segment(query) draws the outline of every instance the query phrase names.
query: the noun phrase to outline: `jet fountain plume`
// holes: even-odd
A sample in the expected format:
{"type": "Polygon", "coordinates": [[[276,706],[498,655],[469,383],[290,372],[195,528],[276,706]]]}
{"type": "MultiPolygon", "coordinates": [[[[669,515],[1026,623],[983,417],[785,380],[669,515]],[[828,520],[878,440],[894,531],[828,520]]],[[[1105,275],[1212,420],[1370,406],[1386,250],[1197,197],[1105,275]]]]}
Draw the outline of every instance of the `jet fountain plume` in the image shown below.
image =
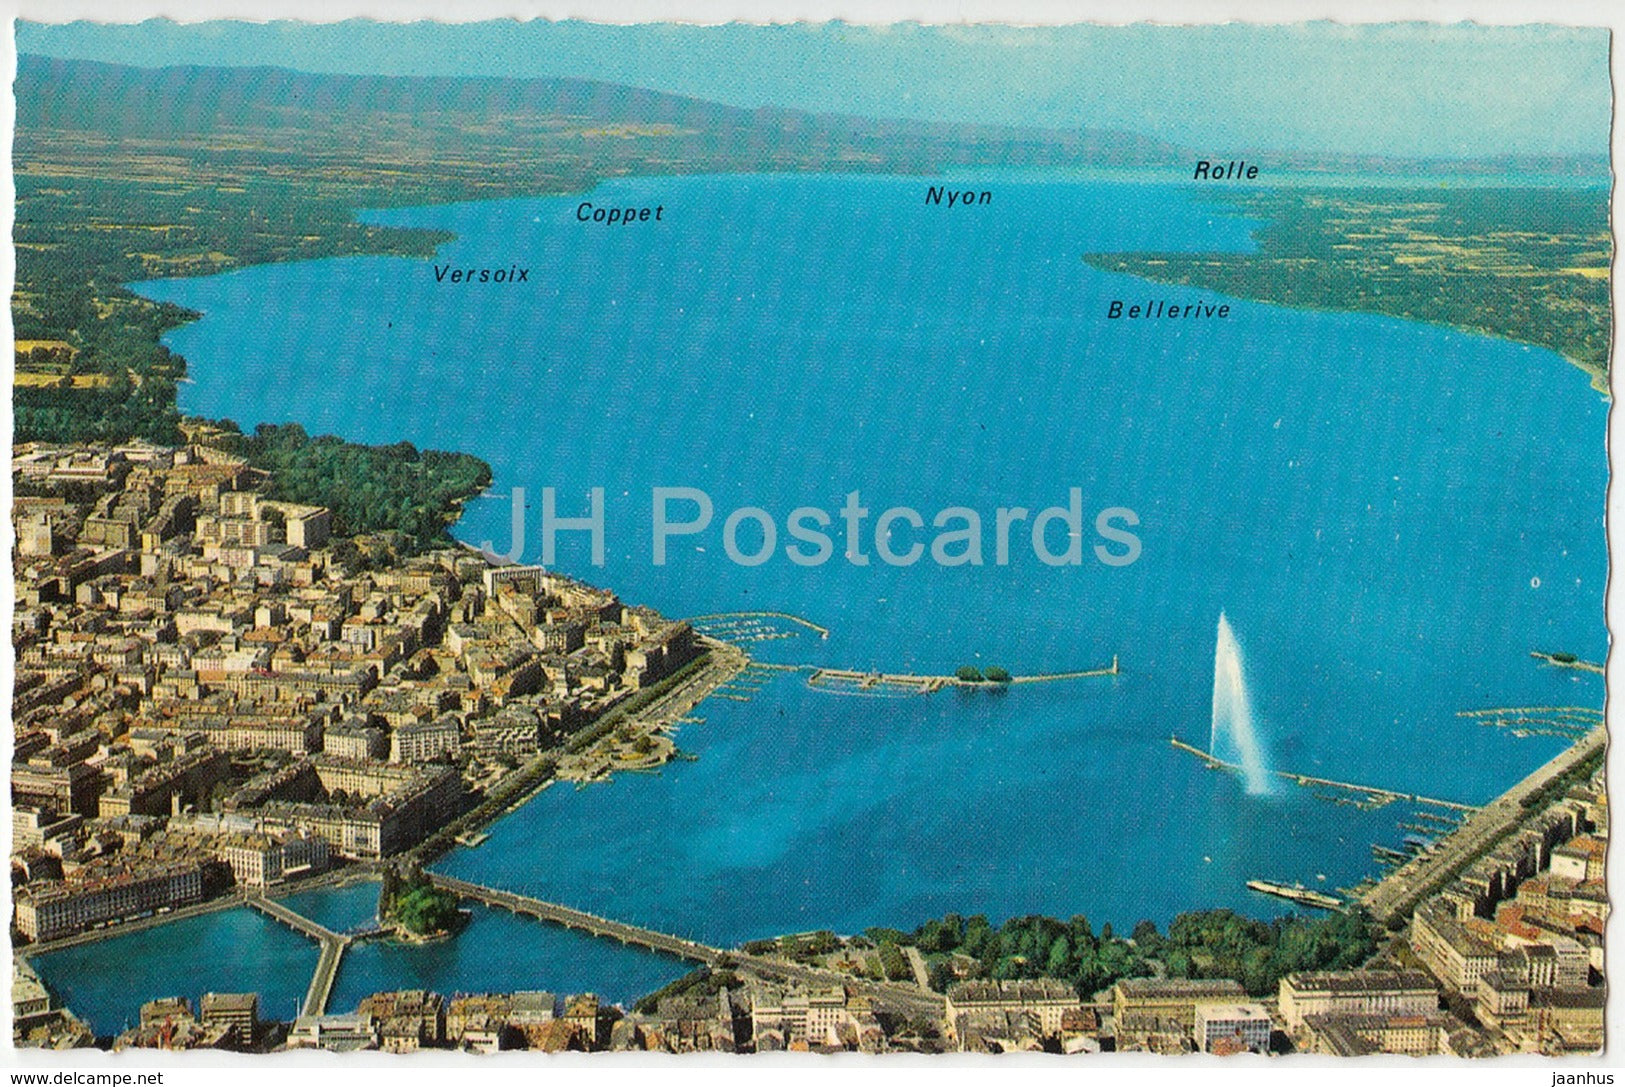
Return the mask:
{"type": "Polygon", "coordinates": [[[1209,753],[1220,760],[1239,762],[1249,795],[1265,795],[1271,792],[1271,779],[1255,729],[1251,705],[1245,683],[1241,649],[1222,610],[1218,622],[1209,753]]]}

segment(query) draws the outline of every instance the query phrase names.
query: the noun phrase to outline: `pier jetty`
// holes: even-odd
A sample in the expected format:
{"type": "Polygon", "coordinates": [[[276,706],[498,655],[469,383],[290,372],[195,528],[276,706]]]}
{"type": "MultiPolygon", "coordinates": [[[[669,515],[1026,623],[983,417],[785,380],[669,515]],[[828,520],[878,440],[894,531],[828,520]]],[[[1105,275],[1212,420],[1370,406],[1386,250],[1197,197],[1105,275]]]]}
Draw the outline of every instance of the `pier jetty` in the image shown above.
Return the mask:
{"type": "Polygon", "coordinates": [[[907,693],[928,694],[951,687],[989,689],[1015,685],[1054,682],[1118,675],[1120,671],[1119,659],[1115,654],[1110,665],[1080,670],[1011,676],[1008,680],[964,679],[954,675],[899,673],[807,666],[801,667],[809,673],[809,686],[853,690],[876,693],[907,693]]]}
{"type": "Polygon", "coordinates": [[[1542,661],[1555,667],[1560,667],[1600,674],[1606,674],[1606,668],[1600,664],[1579,659],[1575,655],[1566,653],[1551,653],[1535,650],[1530,653],[1531,657],[1542,661]]]}
{"type": "Polygon", "coordinates": [[[775,628],[774,623],[783,623],[809,631],[826,640],[830,634],[829,629],[801,616],[781,611],[755,610],[704,614],[689,617],[689,622],[704,633],[723,641],[761,641],[793,636],[793,631],[782,631],[775,628]]]}
{"type": "Polygon", "coordinates": [[[1300,883],[1289,884],[1265,879],[1253,879],[1246,882],[1246,887],[1256,892],[1282,898],[1297,904],[1337,912],[1344,912],[1344,903],[1336,897],[1306,888],[1300,883]]]}
{"type": "MultiPolygon", "coordinates": [[[[1285,770],[1270,770],[1271,774],[1303,787],[1325,787],[1363,796],[1370,807],[1381,807],[1396,800],[1434,806],[1458,812],[1470,813],[1476,810],[1473,806],[1464,803],[1370,785],[1308,775],[1285,770]]],[[[1241,773],[1242,767],[1218,758],[1173,736],[1169,738],[1172,746],[1200,758],[1211,768],[1241,773]]]]}

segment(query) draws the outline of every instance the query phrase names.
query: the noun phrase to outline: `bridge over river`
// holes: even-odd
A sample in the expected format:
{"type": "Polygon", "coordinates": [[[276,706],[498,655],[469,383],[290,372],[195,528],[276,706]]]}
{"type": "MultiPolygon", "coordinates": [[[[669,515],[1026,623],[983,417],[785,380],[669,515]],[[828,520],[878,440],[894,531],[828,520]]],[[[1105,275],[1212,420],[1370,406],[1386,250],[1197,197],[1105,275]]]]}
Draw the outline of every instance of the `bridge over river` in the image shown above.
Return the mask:
{"type": "Polygon", "coordinates": [[[434,885],[466,899],[625,944],[712,966],[725,963],[738,971],[780,982],[798,982],[808,986],[842,984],[855,988],[908,1015],[939,1019],[944,1013],[944,997],[929,990],[902,983],[877,982],[818,967],[707,945],[695,940],[607,918],[562,905],[431,872],[426,874],[434,885]]]}
{"type": "MultiPolygon", "coordinates": [[[[940,1019],[944,1012],[944,997],[927,989],[900,982],[879,982],[789,960],[711,946],[700,941],[601,916],[570,907],[428,871],[432,884],[467,900],[691,962],[729,968],[764,980],[813,986],[843,985],[872,997],[886,1007],[915,1018],[940,1019]]],[[[345,952],[356,942],[388,934],[374,921],[345,932],[335,932],[261,892],[240,892],[111,931],[131,931],[218,910],[247,905],[319,944],[320,954],[300,1010],[303,1016],[325,1015],[345,952]]],[[[317,887],[376,877],[370,865],[271,891],[281,895],[317,887]]],[[[15,953],[23,957],[106,937],[110,930],[99,930],[49,943],[18,948],[15,953]]]]}
{"type": "Polygon", "coordinates": [[[708,946],[693,940],[605,918],[580,910],[434,873],[426,873],[435,886],[465,898],[569,928],[691,961],[714,965],[730,954],[721,949],[708,946]]]}
{"type": "Polygon", "coordinates": [[[280,903],[259,895],[249,894],[243,898],[246,905],[267,915],[319,943],[320,955],[300,1013],[306,1016],[317,1016],[325,1014],[342,957],[354,938],[352,935],[336,933],[280,903]]]}

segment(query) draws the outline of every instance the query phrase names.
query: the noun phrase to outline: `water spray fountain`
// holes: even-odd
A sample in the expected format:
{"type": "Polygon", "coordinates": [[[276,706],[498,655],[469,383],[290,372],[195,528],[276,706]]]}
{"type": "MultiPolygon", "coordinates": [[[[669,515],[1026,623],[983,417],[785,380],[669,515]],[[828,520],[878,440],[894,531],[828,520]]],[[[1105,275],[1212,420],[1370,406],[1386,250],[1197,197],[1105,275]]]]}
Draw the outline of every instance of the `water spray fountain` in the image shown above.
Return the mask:
{"type": "Polygon", "coordinates": [[[1266,795],[1272,792],[1271,779],[1262,748],[1256,735],[1251,705],[1245,684],[1242,651],[1222,610],[1218,622],[1209,753],[1214,758],[1241,765],[1248,795],[1266,795]]]}

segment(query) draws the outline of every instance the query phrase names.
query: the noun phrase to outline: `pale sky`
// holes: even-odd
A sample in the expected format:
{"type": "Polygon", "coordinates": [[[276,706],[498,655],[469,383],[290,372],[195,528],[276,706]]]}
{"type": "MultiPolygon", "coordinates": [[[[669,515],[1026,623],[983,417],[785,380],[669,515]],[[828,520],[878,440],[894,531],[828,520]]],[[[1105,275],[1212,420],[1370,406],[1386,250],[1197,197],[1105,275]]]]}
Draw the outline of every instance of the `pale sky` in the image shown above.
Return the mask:
{"type": "Polygon", "coordinates": [[[370,74],[568,76],[639,85],[748,107],[771,105],[872,116],[1131,130],[1222,157],[1233,148],[1455,156],[1525,153],[1607,152],[1611,105],[1607,30],[1551,27],[1431,26],[1426,24],[1161,27],[863,27],[844,24],[710,27],[502,21],[456,25],[355,22],[331,24],[217,22],[187,25],[158,21],[131,25],[17,23],[18,51],[150,66],[181,64],[265,64],[310,71],[370,74]]]}

